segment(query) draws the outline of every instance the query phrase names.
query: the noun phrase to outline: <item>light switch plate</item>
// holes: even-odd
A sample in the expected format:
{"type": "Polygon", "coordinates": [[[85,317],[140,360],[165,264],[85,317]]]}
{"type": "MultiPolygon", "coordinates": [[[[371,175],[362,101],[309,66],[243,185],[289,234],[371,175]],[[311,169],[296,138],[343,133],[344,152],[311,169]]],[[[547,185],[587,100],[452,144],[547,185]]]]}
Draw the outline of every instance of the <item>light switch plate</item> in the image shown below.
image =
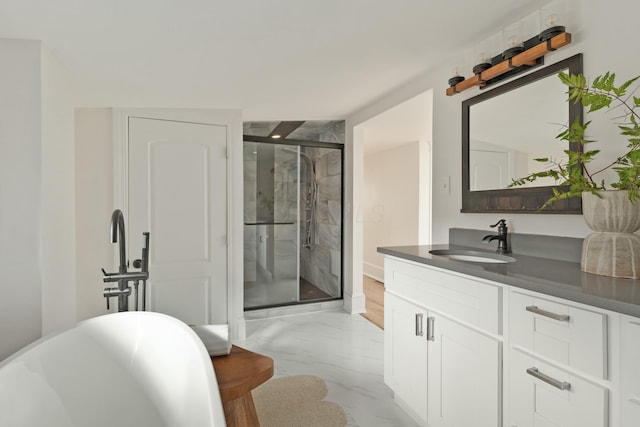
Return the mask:
{"type": "Polygon", "coordinates": [[[440,176],[437,182],[438,193],[442,195],[450,195],[451,193],[450,184],[451,186],[451,177],[449,176],[440,176]]]}

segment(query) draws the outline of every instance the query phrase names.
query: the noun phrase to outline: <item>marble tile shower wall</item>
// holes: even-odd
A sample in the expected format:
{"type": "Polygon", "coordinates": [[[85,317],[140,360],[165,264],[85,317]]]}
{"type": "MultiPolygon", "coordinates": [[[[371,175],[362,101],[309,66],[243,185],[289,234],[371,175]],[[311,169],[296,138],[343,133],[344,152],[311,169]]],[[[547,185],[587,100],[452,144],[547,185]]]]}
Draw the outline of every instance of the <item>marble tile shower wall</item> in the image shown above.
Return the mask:
{"type": "MultiPolygon", "coordinates": [[[[341,254],[341,221],[342,199],[342,160],[340,150],[334,149],[312,148],[305,148],[306,153],[315,161],[316,169],[316,178],[318,185],[318,194],[316,206],[316,244],[311,248],[302,248],[301,253],[301,276],[305,279],[332,296],[340,296],[341,254]]],[[[301,223],[301,235],[304,240],[304,222],[301,223]]]]}
{"type": "Polygon", "coordinates": [[[319,136],[318,140],[324,142],[337,143],[344,144],[345,140],[345,121],[337,121],[329,126],[325,126],[319,136]]]}

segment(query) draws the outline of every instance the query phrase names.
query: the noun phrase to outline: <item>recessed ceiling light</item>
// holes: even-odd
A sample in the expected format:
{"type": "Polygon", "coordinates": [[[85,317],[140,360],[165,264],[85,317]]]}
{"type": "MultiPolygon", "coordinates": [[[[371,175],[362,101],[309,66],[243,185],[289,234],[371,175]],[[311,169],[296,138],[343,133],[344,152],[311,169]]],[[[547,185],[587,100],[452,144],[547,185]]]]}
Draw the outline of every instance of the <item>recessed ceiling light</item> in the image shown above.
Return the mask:
{"type": "Polygon", "coordinates": [[[276,135],[272,135],[271,138],[273,139],[277,139],[281,138],[281,135],[275,134],[276,135]]]}

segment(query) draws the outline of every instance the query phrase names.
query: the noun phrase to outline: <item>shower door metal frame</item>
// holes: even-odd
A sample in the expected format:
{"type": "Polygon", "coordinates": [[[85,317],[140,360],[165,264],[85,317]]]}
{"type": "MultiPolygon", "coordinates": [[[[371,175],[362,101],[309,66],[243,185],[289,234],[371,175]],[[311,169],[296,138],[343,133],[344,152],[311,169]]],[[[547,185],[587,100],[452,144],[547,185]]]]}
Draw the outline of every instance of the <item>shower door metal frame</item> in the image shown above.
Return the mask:
{"type": "MultiPolygon", "coordinates": [[[[243,142],[248,142],[265,143],[273,145],[283,145],[335,149],[340,150],[341,166],[341,178],[340,176],[341,186],[340,194],[341,200],[340,223],[340,255],[341,259],[340,266],[340,295],[332,298],[313,300],[292,302],[288,302],[272,305],[267,305],[243,309],[246,311],[270,308],[314,303],[320,301],[332,301],[344,299],[344,209],[345,189],[344,182],[345,148],[344,144],[309,140],[287,139],[274,139],[269,137],[265,137],[249,135],[243,135],[243,142]]],[[[297,251],[300,252],[300,247],[297,251]]],[[[297,257],[300,258],[300,253],[297,257]]]]}

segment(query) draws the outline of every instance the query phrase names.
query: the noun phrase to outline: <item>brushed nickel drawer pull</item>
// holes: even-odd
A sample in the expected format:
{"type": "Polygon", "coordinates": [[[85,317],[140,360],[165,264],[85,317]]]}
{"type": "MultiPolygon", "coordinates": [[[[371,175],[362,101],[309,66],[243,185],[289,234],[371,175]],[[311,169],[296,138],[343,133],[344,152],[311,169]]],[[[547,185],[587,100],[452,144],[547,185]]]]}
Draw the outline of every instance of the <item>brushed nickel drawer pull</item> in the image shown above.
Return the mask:
{"type": "Polygon", "coordinates": [[[415,335],[418,336],[423,336],[423,315],[422,313],[418,313],[416,314],[415,315],[415,335]]]}
{"type": "Polygon", "coordinates": [[[532,367],[527,369],[526,372],[530,375],[556,388],[560,390],[570,390],[571,384],[567,382],[563,382],[555,379],[542,373],[536,368],[532,367]]]}
{"type": "Polygon", "coordinates": [[[541,309],[536,306],[527,306],[526,309],[527,311],[556,320],[561,321],[569,321],[571,316],[567,315],[562,315],[554,313],[541,309]]]}
{"type": "Polygon", "coordinates": [[[427,317],[427,340],[431,341],[435,341],[434,326],[435,318],[433,317],[427,317]]]}

